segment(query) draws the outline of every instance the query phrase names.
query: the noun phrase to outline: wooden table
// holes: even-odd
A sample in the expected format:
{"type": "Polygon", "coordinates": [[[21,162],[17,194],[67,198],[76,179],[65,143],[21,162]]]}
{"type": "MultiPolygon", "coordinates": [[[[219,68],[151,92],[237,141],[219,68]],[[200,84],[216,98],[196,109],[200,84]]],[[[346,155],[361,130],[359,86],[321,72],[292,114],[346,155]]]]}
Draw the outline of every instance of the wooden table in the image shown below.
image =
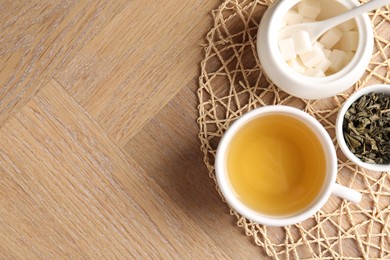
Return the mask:
{"type": "Polygon", "coordinates": [[[198,136],[196,90],[198,86],[199,64],[203,54],[201,45],[206,33],[212,26],[211,10],[217,7],[220,1],[172,1],[127,0],[109,1],[7,1],[0,2],[0,258],[30,259],[35,258],[145,258],[250,258],[262,256],[261,250],[236,227],[227,207],[220,199],[203,163],[198,136]]]}
{"type": "Polygon", "coordinates": [[[11,259],[55,258],[186,259],[216,258],[250,259],[266,257],[265,252],[246,236],[243,230],[236,227],[236,219],[229,215],[229,208],[221,199],[208,175],[199,146],[197,116],[199,67],[205,35],[213,23],[211,13],[222,1],[169,0],[165,1],[136,0],[98,1],[75,0],[63,1],[6,1],[0,1],[0,258],[11,259]]]}

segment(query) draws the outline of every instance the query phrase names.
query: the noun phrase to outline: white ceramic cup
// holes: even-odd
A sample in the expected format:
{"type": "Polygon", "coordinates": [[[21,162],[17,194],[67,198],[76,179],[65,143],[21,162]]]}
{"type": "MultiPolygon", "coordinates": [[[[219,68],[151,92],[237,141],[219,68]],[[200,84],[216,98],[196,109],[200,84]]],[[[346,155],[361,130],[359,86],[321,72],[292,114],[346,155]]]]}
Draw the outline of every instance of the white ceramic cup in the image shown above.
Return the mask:
{"type": "Polygon", "coordinates": [[[355,202],[359,202],[362,196],[359,192],[340,185],[336,183],[337,167],[337,158],[333,142],[324,128],[317,120],[308,114],[296,108],[286,106],[276,105],[274,106],[266,106],[252,110],[235,121],[224,134],[217,149],[215,165],[217,182],[223,195],[230,206],[245,217],[257,223],[272,226],[284,226],[298,223],[309,218],[322,208],[332,193],[337,196],[355,202]],[[242,128],[245,125],[253,120],[261,120],[264,115],[280,114],[295,118],[303,123],[310,128],[319,140],[323,148],[326,158],[326,171],[324,181],[321,188],[313,201],[302,210],[286,215],[271,215],[260,212],[253,209],[244,204],[237,196],[235,191],[229,179],[227,167],[227,154],[229,145],[234,137],[242,128]]]}
{"type": "MultiPolygon", "coordinates": [[[[259,59],[263,70],[270,80],[271,80],[281,89],[289,94],[300,98],[311,99],[318,99],[331,97],[346,90],[359,80],[365,71],[370,61],[372,55],[374,39],[371,22],[367,14],[355,18],[359,38],[356,52],[351,61],[339,71],[331,75],[324,77],[312,77],[304,75],[296,71],[285,62],[280,52],[278,42],[278,32],[282,25],[282,19],[291,8],[301,0],[291,0],[287,1],[281,0],[277,0],[267,9],[261,20],[257,35],[257,50],[259,59]]],[[[349,9],[359,5],[358,0],[318,0],[321,4],[323,11],[333,16],[335,12],[343,12],[339,8],[349,9]]]]}

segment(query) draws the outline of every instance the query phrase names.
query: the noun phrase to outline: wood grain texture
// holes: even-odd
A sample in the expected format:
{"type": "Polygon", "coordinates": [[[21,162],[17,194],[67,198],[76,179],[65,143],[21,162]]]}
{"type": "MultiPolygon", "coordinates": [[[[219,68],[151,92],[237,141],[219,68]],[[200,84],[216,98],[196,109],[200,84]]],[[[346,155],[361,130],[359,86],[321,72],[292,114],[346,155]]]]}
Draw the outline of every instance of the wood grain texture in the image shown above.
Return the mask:
{"type": "Polygon", "coordinates": [[[137,0],[131,2],[122,13],[115,17],[95,39],[85,46],[64,71],[59,72],[56,78],[75,98],[109,133],[111,137],[122,146],[152,117],[189,82],[198,75],[198,65],[201,59],[201,42],[211,21],[209,13],[212,8],[216,6],[217,1],[201,1],[187,0],[178,2],[174,1],[145,1],[137,0]]]}
{"type": "MultiPolygon", "coordinates": [[[[203,55],[201,45],[212,24],[211,12],[221,1],[184,0],[180,1],[125,0],[109,1],[100,0],[20,1],[0,1],[0,259],[9,259],[244,259],[265,258],[264,252],[238,228],[226,205],[221,199],[207,173],[200,150],[196,91],[198,87],[199,65],[203,55]]],[[[270,232],[269,236],[284,237],[270,232]]]]}
{"type": "Polygon", "coordinates": [[[31,256],[42,258],[49,258],[57,256],[78,257],[102,257],[163,258],[184,257],[188,258],[209,257],[226,257],[222,249],[216,247],[214,241],[188,217],[180,209],[152,179],[148,177],[134,161],[126,158],[122,151],[102,132],[100,127],[57,84],[51,82],[13,118],[0,129],[0,159],[2,200],[0,209],[1,221],[0,229],[1,241],[0,249],[6,256],[20,258],[31,256]]]}
{"type": "Polygon", "coordinates": [[[129,1],[89,1],[85,0],[51,1],[0,1],[0,8],[0,126],[30,99],[39,89],[43,85],[52,78],[54,74],[69,62],[85,44],[89,42],[111,19],[127,5],[129,1]]]}
{"type": "Polygon", "coordinates": [[[239,235],[242,235],[240,230],[235,228],[234,218],[228,214],[229,209],[222,201],[215,188],[212,180],[205,174],[207,170],[203,161],[203,155],[199,149],[200,143],[198,139],[190,136],[197,136],[199,129],[195,123],[198,116],[197,111],[193,108],[197,106],[196,90],[198,81],[194,80],[185,87],[155,116],[126,144],[124,148],[128,155],[138,163],[145,170],[145,174],[157,182],[175,202],[180,206],[182,210],[208,234],[219,247],[223,248],[229,256],[245,256],[250,259],[260,257],[262,252],[251,244],[250,239],[243,239],[237,248],[238,239],[234,239],[239,235]]]}

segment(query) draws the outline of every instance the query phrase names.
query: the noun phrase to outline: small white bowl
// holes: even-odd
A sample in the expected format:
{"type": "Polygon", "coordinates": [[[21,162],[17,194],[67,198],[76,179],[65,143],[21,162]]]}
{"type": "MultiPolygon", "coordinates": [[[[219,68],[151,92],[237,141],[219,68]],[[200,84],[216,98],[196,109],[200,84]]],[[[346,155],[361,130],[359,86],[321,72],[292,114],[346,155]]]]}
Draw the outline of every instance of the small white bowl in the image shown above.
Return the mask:
{"type": "MultiPolygon", "coordinates": [[[[286,63],[281,54],[278,45],[278,33],[282,23],[282,19],[291,8],[301,0],[277,0],[267,9],[261,20],[257,35],[257,51],[262,68],[265,74],[281,89],[289,94],[300,98],[311,99],[318,99],[331,97],[344,91],[349,88],[360,79],[368,65],[372,55],[374,38],[371,21],[367,14],[362,15],[355,18],[359,37],[357,50],[351,61],[343,68],[339,71],[331,75],[324,77],[312,77],[304,75],[296,71],[286,63]]],[[[328,0],[319,0],[323,8],[324,12],[331,14],[338,8],[350,9],[361,4],[355,0],[332,0],[334,5],[328,0]]]]}
{"type": "Polygon", "coordinates": [[[377,85],[373,85],[365,87],[359,90],[350,96],[343,105],[339,111],[336,122],[336,135],[338,143],[342,151],[347,157],[350,160],[356,164],[366,169],[376,171],[390,171],[390,164],[375,164],[367,163],[362,161],[351,152],[348,147],[344,138],[343,131],[343,125],[344,117],[346,112],[354,102],[362,96],[373,92],[380,93],[384,93],[390,96],[390,85],[379,84],[377,85]]]}

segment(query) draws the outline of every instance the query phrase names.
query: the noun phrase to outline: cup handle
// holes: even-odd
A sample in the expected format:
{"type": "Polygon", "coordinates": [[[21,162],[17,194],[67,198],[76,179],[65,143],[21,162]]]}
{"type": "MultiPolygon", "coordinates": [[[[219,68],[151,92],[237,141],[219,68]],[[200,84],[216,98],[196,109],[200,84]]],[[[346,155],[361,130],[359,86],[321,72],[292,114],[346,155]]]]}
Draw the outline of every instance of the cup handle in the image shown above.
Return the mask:
{"type": "Polygon", "coordinates": [[[344,199],[357,203],[359,203],[360,202],[362,198],[362,194],[357,191],[341,185],[336,183],[335,182],[332,193],[337,196],[344,199]]]}

